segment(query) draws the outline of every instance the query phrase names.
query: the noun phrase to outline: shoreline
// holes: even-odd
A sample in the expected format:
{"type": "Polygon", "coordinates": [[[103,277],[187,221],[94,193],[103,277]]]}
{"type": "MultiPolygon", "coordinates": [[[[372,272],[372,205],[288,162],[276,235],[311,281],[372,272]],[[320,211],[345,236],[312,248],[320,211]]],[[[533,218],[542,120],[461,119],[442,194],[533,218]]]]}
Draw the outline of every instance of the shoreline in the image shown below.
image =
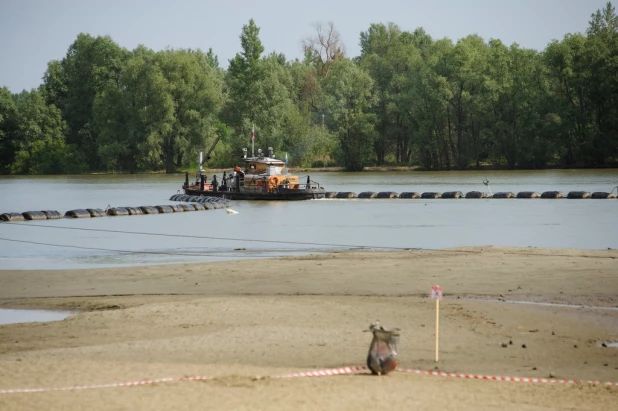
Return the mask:
{"type": "Polygon", "coordinates": [[[259,376],[363,364],[371,337],[362,331],[373,321],[402,329],[398,367],[486,375],[609,381],[618,381],[618,349],[599,345],[618,340],[618,250],[541,249],[502,247],[466,247],[436,251],[350,251],[263,260],[81,270],[0,271],[0,308],[53,308],[78,312],[61,322],[0,325],[0,389],[100,384],[153,378],[204,375],[215,379],[203,382],[173,382],[140,387],[81,391],[79,396],[69,392],[0,395],[2,409],[128,408],[139,409],[173,408],[179,404],[209,409],[233,408],[254,409],[355,409],[368,407],[460,410],[493,409],[519,410],[612,409],[618,399],[618,387],[473,381],[398,373],[372,378],[365,371],[354,375],[283,380],[254,379],[259,376]],[[440,325],[440,363],[433,360],[435,305],[428,297],[430,286],[438,283],[444,288],[440,325]],[[545,303],[594,305],[599,308],[567,307],[545,303]],[[536,302],[541,305],[512,303],[508,300],[536,302]]]}
{"type": "MultiPolygon", "coordinates": [[[[418,165],[412,166],[385,165],[379,166],[365,166],[363,170],[358,172],[345,171],[343,167],[339,166],[323,167],[289,167],[290,172],[296,173],[301,172],[338,172],[351,173],[376,172],[450,172],[511,171],[515,172],[520,171],[536,171],[559,170],[593,170],[618,169],[618,164],[593,167],[566,167],[556,166],[537,169],[531,168],[520,168],[512,169],[505,166],[487,165],[483,165],[479,168],[472,167],[460,170],[458,169],[427,170],[418,165]]],[[[86,173],[76,174],[5,174],[1,176],[10,177],[24,177],[33,176],[37,177],[58,176],[68,176],[72,175],[76,176],[91,175],[183,175],[187,172],[191,175],[195,174],[197,170],[185,170],[176,171],[172,173],[167,173],[163,170],[155,171],[145,171],[133,173],[127,172],[112,172],[94,171],[86,173]]],[[[217,173],[228,172],[232,170],[233,166],[229,167],[217,168],[205,168],[206,173],[217,173]]]]}
{"type": "Polygon", "coordinates": [[[614,274],[618,272],[618,249],[559,249],[528,247],[470,246],[441,249],[373,250],[360,249],[331,251],[315,254],[270,258],[174,264],[47,270],[0,270],[0,299],[17,298],[122,295],[182,294],[216,296],[225,295],[299,295],[420,296],[428,294],[427,285],[409,284],[402,288],[407,278],[425,270],[431,271],[436,279],[451,286],[444,288],[445,296],[488,296],[498,298],[514,298],[523,296],[545,302],[563,303],[568,301],[576,305],[586,305],[586,301],[596,301],[593,305],[618,307],[618,280],[614,274]],[[597,272],[600,283],[590,284],[586,275],[590,272],[597,272]],[[371,272],[382,272],[384,282],[371,279],[371,272]],[[535,265],[536,273],[528,274],[528,267],[535,265]],[[329,275],[333,270],[342,272],[336,276],[329,275]],[[525,287],[529,279],[536,283],[525,287]],[[587,289],[595,291],[587,294],[583,291],[587,289]],[[610,285],[610,293],[603,285],[610,285]]]}

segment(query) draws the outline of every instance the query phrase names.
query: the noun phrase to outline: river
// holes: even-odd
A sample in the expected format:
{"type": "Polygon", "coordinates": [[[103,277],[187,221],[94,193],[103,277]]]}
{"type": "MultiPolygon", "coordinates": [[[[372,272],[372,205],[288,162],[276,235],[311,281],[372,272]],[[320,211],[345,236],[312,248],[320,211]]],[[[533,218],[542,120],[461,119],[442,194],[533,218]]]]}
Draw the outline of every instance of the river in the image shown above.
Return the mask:
{"type": "MultiPolygon", "coordinates": [[[[376,199],[326,199],[297,202],[232,202],[231,206],[238,214],[228,214],[223,210],[140,216],[50,220],[18,223],[0,223],[0,269],[66,269],[263,258],[359,247],[376,248],[438,248],[485,245],[597,249],[618,248],[618,199],[597,200],[539,199],[438,199],[434,200],[376,199]]],[[[415,172],[314,173],[310,176],[329,191],[390,191],[400,192],[488,191],[481,181],[488,178],[492,191],[586,191],[611,191],[618,183],[618,169],[590,170],[415,172]]],[[[0,177],[0,213],[36,210],[56,210],[63,214],[70,209],[170,204],[169,197],[177,192],[184,179],[183,175],[100,175],[25,177],[11,176],[0,177]]]]}

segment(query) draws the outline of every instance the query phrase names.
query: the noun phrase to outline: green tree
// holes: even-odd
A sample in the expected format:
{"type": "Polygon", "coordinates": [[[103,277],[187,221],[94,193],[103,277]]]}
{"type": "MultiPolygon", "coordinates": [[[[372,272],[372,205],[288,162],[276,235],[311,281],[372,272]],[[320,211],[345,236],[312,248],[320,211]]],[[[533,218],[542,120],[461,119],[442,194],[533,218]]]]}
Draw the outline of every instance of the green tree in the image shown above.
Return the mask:
{"type": "Polygon", "coordinates": [[[488,103],[485,108],[487,122],[486,127],[491,135],[490,147],[486,147],[498,162],[504,157],[509,168],[514,168],[519,165],[528,168],[544,167],[551,156],[541,120],[543,109],[540,103],[547,90],[542,81],[541,61],[537,52],[520,48],[516,43],[508,48],[498,40],[491,40],[489,46],[488,80],[486,84],[485,102],[488,103]]]}
{"type": "Polygon", "coordinates": [[[239,134],[247,134],[245,123],[251,124],[255,123],[257,112],[260,107],[260,96],[259,90],[262,77],[261,58],[264,48],[259,38],[259,29],[252,18],[248,25],[244,25],[240,36],[242,52],[237,54],[229,63],[226,80],[229,92],[229,99],[226,111],[227,122],[239,134]]]}
{"type": "Polygon", "coordinates": [[[324,126],[325,120],[325,115],[322,105],[322,92],[320,82],[315,64],[306,58],[303,62],[296,60],[285,67],[289,71],[292,81],[290,91],[291,103],[284,120],[281,147],[290,154],[290,164],[298,166],[322,166],[332,163],[333,159],[332,154],[336,145],[336,141],[332,133],[324,126]]]}
{"type": "Polygon", "coordinates": [[[167,83],[166,92],[173,105],[173,121],[167,133],[159,133],[162,138],[160,156],[165,166],[166,172],[171,173],[181,166],[188,155],[193,159],[197,148],[204,146],[206,141],[214,138],[218,115],[224,102],[223,87],[221,72],[212,66],[212,60],[200,50],[168,50],[157,54],[157,62],[167,83]]]}
{"type": "Polygon", "coordinates": [[[415,30],[411,37],[414,45],[419,51],[421,58],[416,60],[409,75],[404,83],[404,91],[400,105],[404,108],[410,125],[409,132],[411,139],[409,145],[414,151],[425,169],[450,169],[453,165],[456,151],[454,141],[455,133],[451,116],[452,110],[450,105],[453,95],[448,78],[452,73],[454,47],[450,40],[445,39],[434,42],[423,30],[415,30]]]}
{"type": "Polygon", "coordinates": [[[17,123],[17,108],[12,95],[8,88],[2,87],[0,90],[0,173],[4,174],[10,172],[10,167],[14,162],[16,153],[18,149],[17,123]]]}
{"type": "Polygon", "coordinates": [[[218,113],[223,103],[222,73],[216,66],[216,60],[212,54],[189,50],[168,50],[156,53],[143,47],[138,47],[126,64],[116,81],[109,81],[99,94],[95,102],[96,124],[99,131],[98,146],[100,156],[108,163],[108,167],[134,172],[140,168],[153,169],[162,165],[169,174],[184,164],[186,158],[193,159],[198,148],[202,147],[214,136],[218,113]]]}
{"type": "Polygon", "coordinates": [[[615,12],[615,8],[610,1],[608,2],[603,10],[599,9],[592,15],[587,32],[588,37],[601,37],[606,40],[610,40],[615,37],[616,33],[618,33],[618,17],[615,12]]]}
{"type": "Polygon", "coordinates": [[[67,143],[74,145],[83,153],[91,170],[103,166],[98,157],[97,141],[98,131],[93,124],[94,117],[93,104],[96,96],[109,81],[117,81],[125,59],[129,56],[129,52],[115,43],[109,36],[100,36],[94,37],[88,34],[81,33],[69,48],[66,56],[59,63],[52,60],[44,77],[45,97],[48,103],[53,104],[60,109],[68,126],[67,143]]]}
{"type": "Polygon", "coordinates": [[[383,164],[388,154],[396,146],[396,161],[410,161],[410,123],[402,99],[406,92],[405,87],[411,74],[412,68],[420,57],[418,51],[410,40],[408,33],[402,33],[398,26],[391,23],[387,26],[382,24],[372,24],[368,31],[361,33],[361,67],[367,71],[373,79],[378,100],[374,110],[377,119],[376,128],[378,135],[374,142],[374,150],[378,164],[383,164]]]}
{"type": "Polygon", "coordinates": [[[346,171],[362,171],[371,159],[373,142],[375,131],[374,127],[375,115],[370,112],[373,106],[377,101],[373,93],[373,82],[370,76],[350,60],[344,59],[334,64],[328,74],[324,79],[323,88],[325,92],[323,104],[328,114],[328,124],[339,140],[339,156],[346,171]]]}
{"type": "Polygon", "coordinates": [[[59,174],[74,171],[78,171],[83,164],[80,157],[74,152],[74,148],[65,144],[66,125],[59,110],[53,105],[46,104],[41,92],[34,89],[30,91],[25,91],[15,96],[16,111],[16,129],[15,129],[17,148],[14,162],[11,166],[11,172],[21,174],[59,174]]]}
{"type": "Polygon", "coordinates": [[[450,57],[452,62],[451,69],[448,78],[452,97],[450,103],[454,113],[456,128],[456,164],[459,169],[466,169],[478,150],[482,145],[479,140],[481,127],[479,121],[482,114],[475,110],[478,97],[481,95],[484,84],[487,61],[487,48],[482,38],[476,35],[471,35],[458,41],[450,57]]]}
{"type": "Polygon", "coordinates": [[[255,125],[258,147],[273,147],[279,156],[288,151],[293,165],[332,164],[333,158],[347,170],[361,170],[370,162],[420,163],[425,169],[478,168],[486,161],[512,168],[540,168],[552,165],[593,167],[615,165],[618,159],[618,19],[611,2],[592,14],[586,34],[566,34],[562,40],[550,43],[542,53],[472,35],[453,43],[450,39],[433,40],[421,27],[409,33],[392,24],[374,24],[360,34],[361,56],[346,60],[342,40],[333,23],[316,25],[316,35],[303,39],[304,60],[289,61],[280,53],[265,55],[256,23],[251,19],[240,34],[241,51],[230,62],[228,71],[222,70],[214,51],[168,50],[157,53],[142,46],[129,53],[107,37],[79,34],[62,60],[49,62],[40,90],[13,95],[6,88],[0,89],[0,172],[24,173],[69,172],[107,168],[132,172],[165,168],[168,173],[194,164],[195,152],[220,136],[221,140],[210,165],[227,166],[236,159],[255,125]]]}
{"type": "Polygon", "coordinates": [[[586,85],[585,91],[590,109],[591,132],[592,136],[587,146],[588,157],[592,159],[594,165],[605,164],[615,159],[618,154],[618,17],[612,4],[608,2],[603,10],[598,10],[592,17],[587,34],[586,45],[583,55],[582,69],[586,85]]]}
{"type": "Polygon", "coordinates": [[[133,173],[141,169],[159,169],[162,165],[161,157],[163,136],[170,133],[174,119],[173,101],[167,92],[168,84],[156,60],[156,55],[152,50],[140,46],[133,51],[132,56],[123,68],[117,81],[109,81],[97,96],[94,103],[95,123],[98,130],[97,148],[100,158],[109,170],[129,171],[133,173]]]}
{"type": "Polygon", "coordinates": [[[256,143],[264,148],[273,147],[275,151],[282,149],[283,140],[286,136],[286,123],[288,123],[293,110],[293,103],[291,93],[294,87],[291,72],[283,55],[274,53],[264,57],[260,56],[264,49],[259,37],[259,29],[251,19],[249,24],[244,26],[240,37],[242,50],[231,60],[226,79],[229,95],[225,109],[224,120],[234,131],[231,141],[227,141],[231,150],[236,153],[249,142],[249,137],[254,126],[256,133],[256,143]]]}
{"type": "Polygon", "coordinates": [[[555,99],[555,106],[560,116],[562,144],[562,155],[565,165],[570,166],[578,164],[587,164],[589,160],[586,154],[586,146],[589,141],[590,134],[589,107],[586,103],[586,90],[585,71],[583,59],[583,52],[586,42],[586,38],[580,34],[568,35],[560,42],[554,41],[545,50],[545,61],[551,78],[550,89],[555,99]]]}

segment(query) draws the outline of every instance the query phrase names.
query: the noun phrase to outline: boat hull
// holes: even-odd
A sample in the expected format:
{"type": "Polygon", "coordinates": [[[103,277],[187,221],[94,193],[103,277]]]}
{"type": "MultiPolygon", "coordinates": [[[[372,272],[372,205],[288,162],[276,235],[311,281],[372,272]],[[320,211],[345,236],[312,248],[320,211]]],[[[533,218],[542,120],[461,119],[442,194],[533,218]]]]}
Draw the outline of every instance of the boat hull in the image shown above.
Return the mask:
{"type": "Polygon", "coordinates": [[[223,191],[201,190],[197,187],[184,187],[184,192],[188,195],[218,197],[233,200],[286,201],[298,201],[325,198],[325,190],[322,188],[300,189],[280,189],[276,192],[269,193],[245,191],[223,191]]]}

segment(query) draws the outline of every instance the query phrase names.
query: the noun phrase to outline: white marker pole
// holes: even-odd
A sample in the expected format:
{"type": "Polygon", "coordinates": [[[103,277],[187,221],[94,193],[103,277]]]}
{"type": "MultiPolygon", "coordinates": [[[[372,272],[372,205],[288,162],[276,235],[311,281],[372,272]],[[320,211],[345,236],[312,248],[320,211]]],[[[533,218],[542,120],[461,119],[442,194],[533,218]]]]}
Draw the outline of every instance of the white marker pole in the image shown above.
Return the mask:
{"type": "Polygon", "coordinates": [[[439,362],[439,303],[442,298],[442,288],[437,285],[431,287],[431,295],[430,293],[431,298],[436,300],[436,309],[435,342],[435,362],[439,362]]]}
{"type": "Polygon", "coordinates": [[[439,304],[440,300],[436,298],[436,320],[435,341],[435,362],[439,362],[439,308],[439,304]]]}

